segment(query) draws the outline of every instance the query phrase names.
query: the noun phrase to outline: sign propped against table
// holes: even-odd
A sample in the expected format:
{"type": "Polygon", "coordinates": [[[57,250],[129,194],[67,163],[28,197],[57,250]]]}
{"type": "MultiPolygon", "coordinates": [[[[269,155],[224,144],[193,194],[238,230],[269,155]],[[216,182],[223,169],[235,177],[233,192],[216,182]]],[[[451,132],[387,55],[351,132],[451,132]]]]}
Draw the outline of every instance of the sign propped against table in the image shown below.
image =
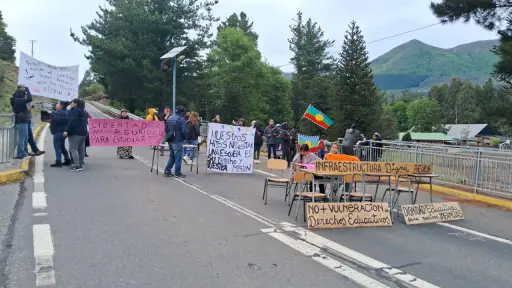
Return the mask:
{"type": "Polygon", "coordinates": [[[308,229],[337,228],[373,227],[392,226],[392,220],[388,203],[361,202],[359,203],[307,203],[307,215],[308,229]]]}
{"type": "Polygon", "coordinates": [[[89,119],[89,135],[91,147],[92,146],[158,146],[164,136],[165,130],[163,122],[159,121],[137,120],[111,119],[106,119],[97,118],[93,119],[89,119]]]}
{"type": "Polygon", "coordinates": [[[59,67],[48,64],[38,60],[22,52],[20,54],[20,62],[18,76],[18,84],[22,84],[30,88],[30,90],[34,95],[66,101],[70,101],[74,98],[78,97],[78,79],[79,65],[71,66],[59,67]]]}
{"type": "Polygon", "coordinates": [[[329,161],[317,160],[315,163],[315,172],[335,174],[346,175],[347,173],[360,174],[392,174],[396,175],[415,174],[425,174],[432,173],[432,164],[411,163],[391,162],[368,162],[346,161],[329,161]]]}
{"type": "Polygon", "coordinates": [[[254,128],[236,126],[213,123],[209,123],[208,127],[207,146],[207,170],[210,171],[228,173],[253,173],[254,136],[255,132],[254,128]]]}
{"type": "Polygon", "coordinates": [[[458,202],[444,202],[442,203],[431,203],[425,204],[405,205],[401,205],[402,210],[405,220],[406,224],[410,225],[432,223],[464,219],[463,213],[458,202]]]}

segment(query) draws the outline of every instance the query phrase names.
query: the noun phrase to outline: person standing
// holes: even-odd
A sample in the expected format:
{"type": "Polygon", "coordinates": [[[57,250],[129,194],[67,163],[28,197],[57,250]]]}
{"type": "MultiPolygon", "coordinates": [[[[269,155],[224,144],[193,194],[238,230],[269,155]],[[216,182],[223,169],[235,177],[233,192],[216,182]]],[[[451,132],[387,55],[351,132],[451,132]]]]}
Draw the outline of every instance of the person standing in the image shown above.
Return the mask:
{"type": "MultiPolygon", "coordinates": [[[[185,143],[188,145],[194,145],[195,148],[198,143],[198,139],[200,135],[200,126],[199,116],[197,112],[191,112],[188,119],[186,123],[188,132],[187,137],[185,143]]],[[[188,165],[193,164],[193,160],[195,159],[196,155],[196,149],[188,148],[186,154],[183,158],[188,165]]]]}
{"type": "MultiPolygon", "coordinates": [[[[117,148],[117,156],[121,159],[127,158],[130,159],[134,159],[133,155],[132,154],[132,147],[130,146],[120,146],[118,147],[117,148]]],[[[119,119],[130,120],[130,117],[128,116],[128,112],[126,109],[122,109],[121,112],[119,119]]]]}
{"type": "Polygon", "coordinates": [[[271,154],[275,155],[274,156],[274,159],[277,159],[277,147],[276,136],[274,132],[273,134],[274,128],[274,120],[270,119],[268,123],[270,124],[265,128],[264,133],[266,140],[268,155],[268,159],[271,159],[271,154]]]}
{"type": "Polygon", "coordinates": [[[279,134],[279,138],[281,143],[282,159],[286,160],[288,163],[289,166],[294,155],[291,155],[290,147],[291,143],[291,133],[289,132],[289,128],[287,123],[285,122],[280,125],[281,128],[279,134]]]}
{"type": "Polygon", "coordinates": [[[185,176],[181,171],[181,165],[183,153],[183,145],[188,133],[185,119],[182,117],[186,114],[186,109],[182,106],[178,106],[175,111],[173,115],[169,117],[166,123],[166,134],[165,132],[166,141],[169,143],[170,155],[167,165],[164,171],[164,176],[168,177],[172,176],[180,178],[184,178],[185,176]],[[174,165],[174,175],[171,171],[174,165]]]}
{"type": "Polygon", "coordinates": [[[220,116],[218,113],[214,118],[213,120],[212,118],[212,122],[215,123],[220,123],[220,116]]]}
{"type": "Polygon", "coordinates": [[[70,157],[67,150],[65,146],[65,139],[64,135],[65,129],[68,123],[68,114],[66,109],[70,102],[64,101],[59,101],[56,105],[55,112],[51,113],[50,120],[50,131],[53,136],[53,144],[56,156],[56,160],[55,163],[50,165],[50,167],[55,167],[59,168],[63,166],[67,166],[71,165],[70,157]],[[64,157],[64,162],[62,162],[62,154],[64,157]]]}
{"type": "Polygon", "coordinates": [[[32,110],[34,107],[31,102],[27,104],[28,118],[27,126],[28,138],[28,146],[29,144],[33,153],[31,154],[29,153],[30,156],[38,156],[43,155],[46,151],[42,151],[38,148],[34,138],[31,124],[32,114],[32,110]]]}
{"type": "Polygon", "coordinates": [[[356,129],[357,125],[352,123],[351,128],[347,129],[342,143],[342,154],[350,155],[353,156],[355,155],[353,146],[354,147],[357,143],[359,141],[360,141],[364,140],[359,130],[356,129]]]}
{"type": "MultiPolygon", "coordinates": [[[[164,127],[167,120],[170,116],[171,115],[171,111],[170,107],[166,106],[162,115],[160,115],[159,119],[164,122],[164,127]]],[[[164,146],[166,142],[165,135],[165,133],[160,144],[160,156],[164,156],[164,146]]]]}
{"type": "Polygon", "coordinates": [[[254,140],[254,163],[259,164],[260,162],[260,151],[263,144],[263,140],[264,130],[261,126],[261,124],[257,119],[254,124],[255,131],[254,140]]]}
{"type": "Polygon", "coordinates": [[[87,132],[87,119],[83,109],[81,100],[77,98],[72,100],[70,107],[71,106],[69,121],[65,129],[65,132],[63,133],[64,137],[68,137],[69,147],[70,152],[72,156],[73,166],[70,171],[79,171],[83,170],[83,166],[85,154],[85,143],[87,132]]]}
{"type": "Polygon", "coordinates": [[[28,124],[30,115],[26,105],[32,101],[32,96],[28,87],[26,87],[23,85],[18,85],[16,90],[10,99],[10,102],[15,119],[15,125],[17,133],[18,138],[17,149],[17,154],[15,159],[22,159],[28,157],[28,124]]]}

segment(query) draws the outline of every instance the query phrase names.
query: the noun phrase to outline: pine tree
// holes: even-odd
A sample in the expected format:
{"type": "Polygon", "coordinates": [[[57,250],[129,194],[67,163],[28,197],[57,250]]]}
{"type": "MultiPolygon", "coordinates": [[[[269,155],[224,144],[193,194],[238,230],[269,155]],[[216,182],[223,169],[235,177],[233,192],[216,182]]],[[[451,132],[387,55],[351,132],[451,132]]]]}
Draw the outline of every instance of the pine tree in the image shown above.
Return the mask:
{"type": "Polygon", "coordinates": [[[16,52],[15,48],[16,42],[15,38],[8,34],[6,30],[7,26],[4,21],[3,18],[1,10],[0,13],[0,59],[9,62],[14,63],[16,58],[15,57],[15,52],[16,52]]]}
{"type": "Polygon", "coordinates": [[[245,36],[250,36],[254,41],[257,48],[258,39],[259,35],[253,31],[253,22],[249,20],[249,19],[246,13],[242,11],[238,16],[235,12],[231,15],[217,27],[218,32],[225,28],[229,27],[239,29],[243,31],[245,36]]]}
{"type": "MultiPolygon", "coordinates": [[[[302,12],[299,11],[294,25],[290,26],[292,37],[288,39],[290,49],[293,53],[291,60],[296,72],[293,76],[292,85],[292,103],[293,119],[294,123],[298,123],[307,107],[311,103],[318,102],[312,92],[320,84],[321,79],[314,80],[316,77],[328,74],[332,71],[333,63],[333,59],[326,50],[334,45],[334,41],[325,39],[324,33],[320,26],[310,18],[305,23],[302,16],[302,12]]],[[[329,111],[322,111],[328,114],[329,111]]]]}
{"type": "Polygon", "coordinates": [[[333,90],[330,103],[333,105],[333,113],[334,129],[329,129],[329,133],[331,137],[336,138],[344,135],[345,129],[349,128],[352,123],[357,124],[359,130],[367,135],[372,135],[374,131],[370,131],[373,124],[379,119],[382,106],[382,100],[377,90],[373,79],[369,61],[368,53],[366,49],[364,38],[360,29],[353,20],[349,26],[336,67],[333,90]]]}

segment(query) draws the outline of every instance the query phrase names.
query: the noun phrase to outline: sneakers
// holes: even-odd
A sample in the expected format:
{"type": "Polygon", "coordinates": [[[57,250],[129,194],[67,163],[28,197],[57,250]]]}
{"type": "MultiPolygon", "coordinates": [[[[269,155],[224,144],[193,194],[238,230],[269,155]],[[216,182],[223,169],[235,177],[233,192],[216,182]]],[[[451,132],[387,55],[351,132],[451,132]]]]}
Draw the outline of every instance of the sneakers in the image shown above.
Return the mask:
{"type": "Polygon", "coordinates": [[[171,173],[173,172],[168,171],[164,171],[164,177],[172,177],[175,176],[171,173]]]}
{"type": "Polygon", "coordinates": [[[72,171],[74,172],[77,171],[82,171],[83,169],[83,167],[77,166],[74,167],[69,170],[72,171]]]}
{"type": "Polygon", "coordinates": [[[192,161],[188,156],[184,156],[183,159],[183,160],[186,164],[191,165],[192,161]]]}
{"type": "Polygon", "coordinates": [[[39,156],[45,154],[45,151],[39,151],[35,153],[35,156],[39,156]]]}
{"type": "Polygon", "coordinates": [[[128,159],[135,159],[134,156],[129,156],[128,159]]]}
{"type": "Polygon", "coordinates": [[[50,165],[50,167],[55,167],[59,168],[63,166],[61,161],[56,161],[55,163],[50,165]]]}
{"type": "Polygon", "coordinates": [[[261,163],[260,160],[255,159],[254,162],[256,164],[260,164],[261,163]]]}
{"type": "Polygon", "coordinates": [[[71,164],[71,160],[70,159],[66,159],[62,164],[62,166],[70,166],[71,164]]]}
{"type": "Polygon", "coordinates": [[[185,175],[180,173],[181,174],[175,174],[174,177],[179,178],[185,178],[186,176],[185,175]]]}

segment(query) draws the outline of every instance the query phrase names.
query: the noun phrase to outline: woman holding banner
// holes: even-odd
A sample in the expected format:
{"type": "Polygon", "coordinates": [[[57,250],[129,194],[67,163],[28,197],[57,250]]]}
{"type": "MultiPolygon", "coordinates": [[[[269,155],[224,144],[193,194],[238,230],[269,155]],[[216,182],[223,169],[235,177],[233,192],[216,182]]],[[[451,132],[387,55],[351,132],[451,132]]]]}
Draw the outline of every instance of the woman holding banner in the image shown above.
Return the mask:
{"type": "MultiPolygon", "coordinates": [[[[118,147],[117,148],[117,156],[121,159],[127,158],[130,159],[134,159],[134,157],[132,155],[132,147],[130,146],[120,146],[118,147]]],[[[126,109],[122,109],[121,112],[119,119],[123,119],[128,120],[131,118],[128,116],[128,112],[126,109]]]]}

